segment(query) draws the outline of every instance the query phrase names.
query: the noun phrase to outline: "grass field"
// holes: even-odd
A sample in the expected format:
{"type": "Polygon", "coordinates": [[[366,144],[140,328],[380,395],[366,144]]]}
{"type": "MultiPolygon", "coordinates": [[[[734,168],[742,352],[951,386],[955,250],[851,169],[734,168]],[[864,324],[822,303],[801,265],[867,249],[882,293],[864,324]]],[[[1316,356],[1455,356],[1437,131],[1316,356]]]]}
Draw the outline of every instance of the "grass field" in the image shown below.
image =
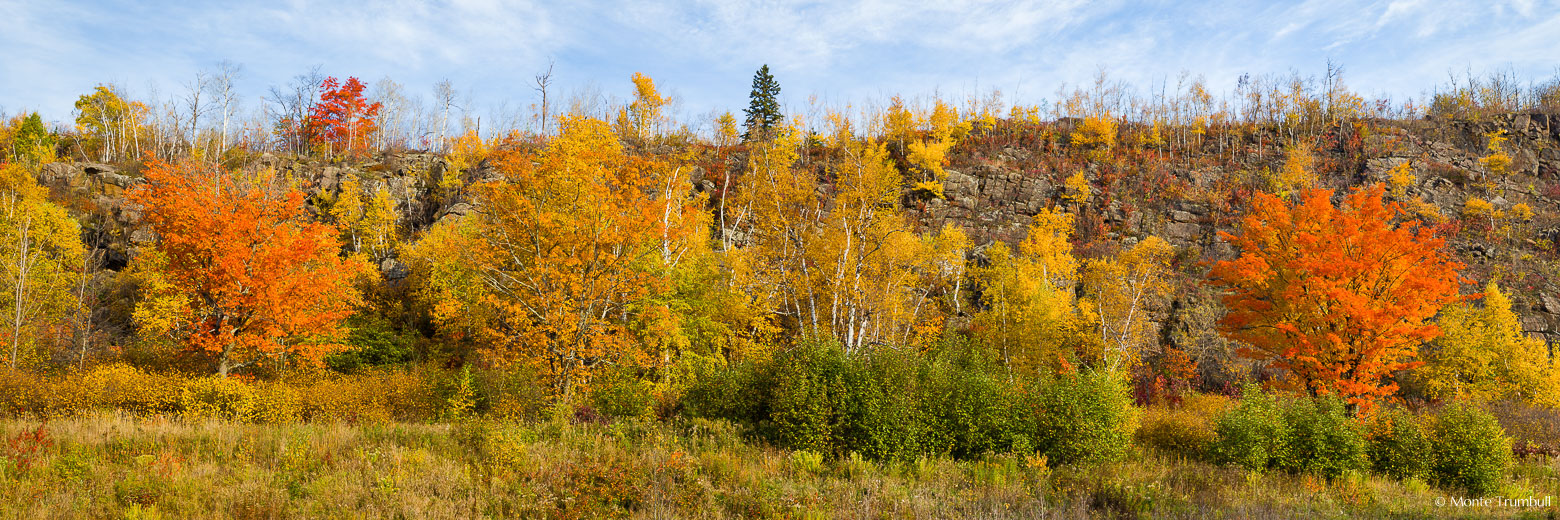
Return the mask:
{"type": "MultiPolygon", "coordinates": [[[[1038,457],[1006,454],[967,462],[935,457],[890,464],[782,450],[750,442],[726,422],[629,420],[597,424],[561,420],[527,423],[475,421],[458,424],[297,424],[263,425],[100,414],[46,422],[0,421],[6,443],[0,462],[0,518],[470,518],[474,517],[823,518],[1014,518],[1149,517],[1179,518],[1508,517],[1555,518],[1560,509],[1509,504],[1456,505],[1456,497],[1416,481],[1400,482],[1355,472],[1333,480],[1277,472],[1259,473],[1182,459],[1140,448],[1121,463],[1054,468],[1038,457]]],[[[1560,496],[1560,461],[1550,459],[1519,462],[1503,494],[1512,498],[1560,496]]]]}

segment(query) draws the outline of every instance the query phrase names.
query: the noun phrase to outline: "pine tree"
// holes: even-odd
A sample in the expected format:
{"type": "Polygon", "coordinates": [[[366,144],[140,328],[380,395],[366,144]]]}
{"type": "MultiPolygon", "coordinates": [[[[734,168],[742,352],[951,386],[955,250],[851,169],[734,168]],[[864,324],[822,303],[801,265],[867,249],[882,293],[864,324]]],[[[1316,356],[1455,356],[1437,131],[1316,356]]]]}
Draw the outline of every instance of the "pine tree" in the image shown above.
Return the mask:
{"type": "Polygon", "coordinates": [[[55,141],[53,135],[46,130],[39,115],[35,112],[24,120],[17,130],[13,139],[13,146],[12,155],[17,162],[34,165],[53,161],[55,141]]]}
{"type": "Polygon", "coordinates": [[[746,115],[745,131],[743,135],[744,140],[751,140],[768,134],[770,130],[783,121],[777,99],[780,92],[780,87],[778,83],[770,73],[767,64],[761,67],[755,74],[750,95],[750,106],[744,111],[746,115]]]}

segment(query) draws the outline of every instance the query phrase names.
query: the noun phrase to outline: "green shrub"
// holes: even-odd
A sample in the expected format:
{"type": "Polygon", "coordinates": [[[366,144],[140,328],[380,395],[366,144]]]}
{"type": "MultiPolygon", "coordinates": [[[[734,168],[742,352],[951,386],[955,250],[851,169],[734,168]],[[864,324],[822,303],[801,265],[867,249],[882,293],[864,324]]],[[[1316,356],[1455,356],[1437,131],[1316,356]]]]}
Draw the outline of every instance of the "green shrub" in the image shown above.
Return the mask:
{"type": "Polygon", "coordinates": [[[840,373],[845,362],[843,352],[837,348],[804,343],[778,355],[775,364],[767,435],[774,442],[787,448],[825,453],[833,452],[835,447],[835,392],[830,391],[841,384],[840,373]]]}
{"type": "Polygon", "coordinates": [[[1289,431],[1284,420],[1284,413],[1276,399],[1249,385],[1243,392],[1243,396],[1238,405],[1221,415],[1216,422],[1217,439],[1210,448],[1210,455],[1215,462],[1235,465],[1253,470],[1262,470],[1287,457],[1289,431]]]}
{"type": "Polygon", "coordinates": [[[1013,451],[1031,452],[1034,448],[1032,436],[1034,431],[1033,414],[1020,400],[1023,395],[1022,388],[1006,383],[976,368],[940,361],[929,370],[923,393],[929,421],[925,443],[930,453],[946,453],[962,459],[977,458],[986,454],[1013,451]]]}
{"type": "Polygon", "coordinates": [[[592,404],[596,410],[610,418],[644,417],[651,413],[654,397],[652,385],[643,378],[636,367],[620,366],[605,371],[592,381],[590,394],[592,404]]]}
{"type": "Polygon", "coordinates": [[[1378,473],[1400,480],[1425,477],[1429,468],[1431,446],[1419,420],[1412,413],[1400,408],[1393,408],[1376,413],[1367,424],[1366,429],[1369,456],[1372,469],[1378,473]]]}
{"type": "Polygon", "coordinates": [[[698,372],[682,396],[682,407],[685,414],[694,417],[724,419],[753,426],[768,419],[768,406],[771,399],[773,362],[747,362],[732,365],[697,367],[698,372]]]}
{"type": "Polygon", "coordinates": [[[485,405],[480,411],[489,417],[516,420],[530,420],[540,418],[543,410],[550,401],[550,391],[533,372],[523,367],[507,367],[500,370],[483,370],[476,373],[478,393],[485,397],[481,402],[485,405]]]}
{"type": "Polygon", "coordinates": [[[1103,372],[1092,371],[1080,374],[1066,374],[1051,382],[1040,385],[1035,395],[1035,447],[1045,452],[1051,461],[1059,463],[1083,463],[1118,460],[1130,449],[1138,412],[1132,403],[1127,384],[1123,379],[1103,372]]]}
{"type": "Polygon", "coordinates": [[[837,425],[835,442],[842,451],[857,453],[873,460],[909,460],[926,451],[928,418],[921,394],[921,380],[918,360],[891,351],[847,359],[840,367],[839,385],[833,388],[837,425]]]}
{"type": "Polygon", "coordinates": [[[1487,495],[1497,491],[1512,463],[1512,446],[1511,441],[1494,417],[1487,412],[1464,404],[1455,404],[1443,409],[1430,430],[1432,461],[1430,468],[1432,479],[1439,487],[1460,488],[1477,495],[1487,495]]]}
{"type": "Polygon", "coordinates": [[[349,348],[326,357],[324,361],[328,367],[339,372],[354,373],[366,368],[380,366],[404,364],[410,362],[414,356],[411,340],[406,336],[395,331],[389,322],[381,317],[368,318],[354,317],[348,323],[349,331],[345,341],[349,348]]]}
{"type": "Polygon", "coordinates": [[[1362,469],[1367,465],[1366,442],[1358,423],[1347,415],[1342,401],[1336,397],[1325,396],[1311,399],[1296,399],[1288,402],[1283,414],[1287,432],[1288,450],[1280,450],[1281,456],[1275,458],[1276,467],[1290,471],[1314,473],[1329,478],[1334,478],[1349,470],[1362,469]]]}

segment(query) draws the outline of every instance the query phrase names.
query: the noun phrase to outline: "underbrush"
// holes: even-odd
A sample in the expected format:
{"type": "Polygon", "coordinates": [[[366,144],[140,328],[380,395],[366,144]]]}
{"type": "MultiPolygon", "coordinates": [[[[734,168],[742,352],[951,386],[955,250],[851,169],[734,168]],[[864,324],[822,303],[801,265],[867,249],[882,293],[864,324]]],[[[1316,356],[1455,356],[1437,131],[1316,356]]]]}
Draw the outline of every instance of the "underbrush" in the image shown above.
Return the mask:
{"type": "MultiPolygon", "coordinates": [[[[1401,481],[1352,471],[1331,480],[1307,473],[1257,472],[1146,450],[1112,463],[1053,465],[1043,456],[992,454],[965,460],[944,456],[922,456],[899,461],[875,461],[859,456],[831,457],[749,441],[741,426],[723,420],[635,418],[603,422],[476,420],[453,424],[248,423],[213,419],[142,418],[114,412],[44,422],[0,421],[0,433],[8,442],[0,459],[0,517],[116,518],[393,517],[435,518],[512,517],[587,518],[658,517],[753,518],[762,517],[980,517],[984,518],[1171,517],[1293,518],[1298,517],[1430,517],[1450,512],[1435,501],[1458,495],[1437,491],[1416,480],[1401,481]]],[[[1554,515],[1557,510],[1489,505],[1460,507],[1451,513],[1466,516],[1554,515]]],[[[1528,479],[1520,491],[1540,497],[1560,493],[1553,480],[1528,479]]],[[[1558,474],[1554,461],[1519,464],[1515,473],[1532,477],[1558,474]]]]}

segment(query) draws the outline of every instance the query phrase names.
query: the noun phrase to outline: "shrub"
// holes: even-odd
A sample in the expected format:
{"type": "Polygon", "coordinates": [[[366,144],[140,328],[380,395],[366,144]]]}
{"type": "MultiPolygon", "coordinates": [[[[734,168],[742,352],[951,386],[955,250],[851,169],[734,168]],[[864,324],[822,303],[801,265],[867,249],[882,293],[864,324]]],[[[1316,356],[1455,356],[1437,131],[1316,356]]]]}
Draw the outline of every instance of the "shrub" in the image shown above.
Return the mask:
{"type": "Polygon", "coordinates": [[[81,385],[95,393],[94,405],[140,414],[164,413],[174,411],[178,406],[182,390],[182,382],[176,378],[160,374],[148,373],[122,363],[114,363],[93,368],[82,376],[81,385]]]}
{"type": "Polygon", "coordinates": [[[707,367],[702,367],[684,393],[682,400],[683,412],[693,417],[716,418],[752,425],[768,420],[768,404],[772,397],[772,363],[746,362],[741,364],[707,367]]]}
{"type": "Polygon", "coordinates": [[[251,386],[240,403],[238,418],[247,422],[264,423],[286,423],[298,420],[300,416],[300,404],[299,391],[283,383],[271,382],[251,386]]]}
{"type": "Polygon", "coordinates": [[[604,370],[591,384],[590,401],[594,408],[610,418],[644,417],[651,413],[654,397],[651,383],[642,378],[636,367],[622,366],[604,370]]]}
{"type": "Polygon", "coordinates": [[[921,393],[921,379],[916,360],[892,351],[887,351],[846,360],[841,366],[840,385],[834,388],[838,393],[834,400],[838,424],[836,442],[841,449],[876,460],[909,460],[924,452],[928,419],[921,393]]]}
{"type": "Polygon", "coordinates": [[[437,415],[443,402],[439,399],[432,381],[439,372],[396,369],[376,369],[357,374],[324,379],[314,383],[300,395],[300,412],[303,417],[310,420],[341,420],[357,422],[386,422],[394,420],[416,421],[432,419],[437,415]]]}
{"type": "Polygon", "coordinates": [[[504,370],[485,370],[478,373],[478,388],[480,393],[485,396],[485,407],[482,411],[491,417],[515,420],[527,420],[539,418],[549,399],[548,389],[536,378],[535,374],[527,370],[515,368],[504,370]]]}
{"type": "Polygon", "coordinates": [[[1150,408],[1144,412],[1142,424],[1136,433],[1135,438],[1139,443],[1167,453],[1195,459],[1205,458],[1209,448],[1218,438],[1210,419],[1185,408],[1150,408]]]}
{"type": "Polygon", "coordinates": [[[1064,374],[1054,381],[1041,385],[1035,395],[1035,446],[1046,453],[1050,460],[1060,463],[1084,463],[1116,460],[1122,457],[1130,447],[1137,419],[1137,410],[1132,404],[1129,387],[1122,378],[1102,372],[1092,371],[1080,374],[1064,374]]]}
{"type": "Polygon", "coordinates": [[[1366,424],[1366,436],[1371,467],[1376,472],[1396,479],[1423,478],[1428,471],[1430,459],[1430,446],[1419,420],[1411,413],[1398,407],[1378,412],[1366,424]]]}
{"type": "Polygon", "coordinates": [[[330,355],[325,358],[326,365],[335,371],[353,373],[369,367],[404,364],[411,361],[413,357],[412,342],[405,336],[396,332],[387,320],[380,318],[363,318],[353,317],[348,324],[350,331],[346,338],[348,349],[330,355]]]}
{"type": "Polygon", "coordinates": [[[1442,410],[1430,430],[1432,460],[1430,471],[1433,482],[1443,487],[1464,489],[1476,495],[1487,495],[1497,490],[1512,462],[1512,446],[1511,441],[1494,417],[1487,412],[1464,404],[1454,404],[1442,410]]]}
{"type": "Polygon", "coordinates": [[[1287,456],[1288,430],[1284,420],[1283,412],[1275,398],[1248,385],[1239,404],[1219,417],[1216,423],[1217,440],[1211,445],[1210,454],[1215,462],[1240,466],[1252,470],[1262,470],[1287,456]]]}
{"type": "Polygon", "coordinates": [[[180,407],[186,417],[200,419],[234,419],[239,418],[244,408],[244,404],[252,390],[249,386],[235,379],[209,376],[190,380],[183,388],[179,402],[180,407]]]}
{"type": "Polygon", "coordinates": [[[1289,402],[1283,413],[1287,432],[1288,450],[1282,450],[1283,456],[1275,459],[1277,467],[1291,471],[1313,473],[1332,479],[1348,470],[1363,469],[1367,463],[1366,442],[1357,422],[1348,416],[1342,401],[1335,397],[1324,396],[1310,399],[1297,399],[1289,402]]]}
{"type": "Polygon", "coordinates": [[[793,449],[832,453],[834,446],[835,409],[830,390],[839,386],[844,354],[836,347],[801,344],[777,356],[774,374],[769,418],[771,426],[767,434],[777,444],[793,449]]]}
{"type": "Polygon", "coordinates": [[[44,382],[42,377],[30,372],[0,367],[0,412],[10,416],[15,416],[35,412],[39,406],[40,395],[44,382]]]}
{"type": "Polygon", "coordinates": [[[1010,451],[1029,452],[1033,450],[1033,415],[1020,400],[1024,395],[1022,387],[1006,383],[978,369],[939,360],[928,373],[924,394],[930,425],[927,430],[925,444],[930,453],[946,452],[957,458],[976,458],[986,454],[1010,451]]]}

